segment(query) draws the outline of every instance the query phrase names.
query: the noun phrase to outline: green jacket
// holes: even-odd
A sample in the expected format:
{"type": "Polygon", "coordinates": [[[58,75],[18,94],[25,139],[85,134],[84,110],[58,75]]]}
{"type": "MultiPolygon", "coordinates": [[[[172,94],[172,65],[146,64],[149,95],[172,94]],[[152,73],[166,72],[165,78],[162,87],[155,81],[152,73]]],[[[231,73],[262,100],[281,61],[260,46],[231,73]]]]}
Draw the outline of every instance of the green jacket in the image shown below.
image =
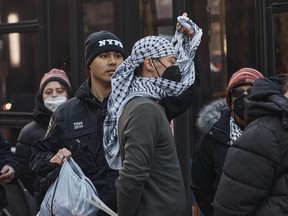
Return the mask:
{"type": "Polygon", "coordinates": [[[154,101],[150,99],[142,97],[138,97],[131,100],[125,107],[119,120],[118,129],[118,133],[121,151],[122,165],[118,179],[116,180],[118,211],[118,216],[184,216],[186,208],[186,198],[184,184],[178,159],[173,135],[163,107],[154,101]]]}

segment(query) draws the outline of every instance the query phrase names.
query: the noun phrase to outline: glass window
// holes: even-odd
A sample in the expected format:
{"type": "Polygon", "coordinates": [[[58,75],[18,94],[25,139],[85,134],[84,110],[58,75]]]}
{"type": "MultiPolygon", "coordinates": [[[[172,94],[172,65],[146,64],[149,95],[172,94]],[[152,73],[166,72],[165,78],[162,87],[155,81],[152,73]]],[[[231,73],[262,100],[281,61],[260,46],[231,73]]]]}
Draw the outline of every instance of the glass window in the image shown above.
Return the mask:
{"type": "Polygon", "coordinates": [[[35,83],[39,80],[37,73],[39,71],[39,34],[37,33],[10,33],[12,34],[0,35],[0,110],[3,111],[32,112],[34,105],[34,95],[38,87],[35,83]]]}
{"type": "Polygon", "coordinates": [[[141,31],[141,36],[154,35],[158,35],[168,38],[166,39],[171,39],[173,34],[173,26],[172,14],[173,16],[172,7],[172,0],[157,0],[151,1],[141,0],[140,3],[140,9],[141,31]]]}
{"type": "Polygon", "coordinates": [[[209,46],[210,50],[210,66],[211,84],[213,95],[213,97],[225,96],[225,90],[227,85],[226,60],[226,43],[224,15],[224,0],[208,0],[208,5],[210,10],[211,18],[210,42],[209,46]]]}
{"type": "Polygon", "coordinates": [[[172,17],[172,0],[157,0],[155,1],[156,7],[156,13],[157,19],[171,19],[172,17]]]}
{"type": "Polygon", "coordinates": [[[38,18],[37,16],[38,12],[37,11],[39,7],[38,5],[40,1],[38,0],[7,0],[0,0],[0,23],[8,23],[8,15],[12,13],[17,13],[17,15],[19,19],[18,21],[34,20],[38,18]]]}
{"type": "Polygon", "coordinates": [[[83,0],[83,17],[84,35],[84,39],[86,39],[90,33],[97,31],[106,30],[112,32],[114,32],[114,19],[113,0],[104,0],[106,1],[101,0],[95,1],[87,0],[83,0]]]}
{"type": "Polygon", "coordinates": [[[274,36],[275,56],[275,68],[276,74],[279,74],[288,73],[288,60],[287,62],[288,56],[288,48],[287,50],[288,44],[288,25],[287,21],[288,17],[288,12],[284,13],[275,13],[273,16],[274,36]]]}
{"type": "MultiPolygon", "coordinates": [[[[40,54],[39,47],[39,33],[11,33],[9,34],[0,34],[0,107],[1,119],[0,130],[5,138],[12,143],[12,146],[15,146],[17,138],[22,126],[32,120],[32,113],[34,106],[35,91],[39,87],[34,84],[41,78],[38,77],[39,71],[40,54]],[[25,112],[25,115],[17,115],[16,112],[19,114],[25,112]]],[[[36,20],[38,12],[37,13],[39,0],[23,0],[19,1],[15,0],[0,0],[0,24],[19,23],[30,20],[36,20]]]]}
{"type": "MultiPolygon", "coordinates": [[[[34,84],[38,83],[37,78],[37,73],[39,70],[39,47],[38,49],[39,40],[38,33],[11,33],[13,34],[0,35],[0,111],[2,114],[6,114],[6,122],[0,125],[0,129],[6,139],[12,143],[12,146],[15,146],[18,135],[22,126],[32,120],[32,116],[28,114],[24,114],[30,117],[25,120],[23,120],[21,115],[12,117],[9,115],[18,112],[32,112],[34,107],[34,101],[35,93],[39,87],[34,84]]],[[[0,120],[4,121],[3,115],[0,120]]]]}

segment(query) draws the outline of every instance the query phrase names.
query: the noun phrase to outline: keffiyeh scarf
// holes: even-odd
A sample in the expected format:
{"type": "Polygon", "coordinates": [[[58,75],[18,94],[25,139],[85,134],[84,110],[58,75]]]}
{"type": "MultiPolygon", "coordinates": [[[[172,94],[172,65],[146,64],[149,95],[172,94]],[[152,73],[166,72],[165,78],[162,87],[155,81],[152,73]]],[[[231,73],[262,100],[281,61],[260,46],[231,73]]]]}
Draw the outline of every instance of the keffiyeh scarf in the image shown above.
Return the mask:
{"type": "Polygon", "coordinates": [[[242,131],[240,127],[236,124],[233,116],[231,116],[230,119],[230,145],[234,145],[232,144],[239,138],[242,133],[242,131]]]}
{"type": "Polygon", "coordinates": [[[117,69],[112,77],[111,84],[113,88],[108,100],[107,111],[107,115],[104,122],[104,131],[103,142],[106,159],[110,168],[118,170],[122,167],[120,155],[120,150],[118,140],[118,132],[117,128],[118,124],[118,120],[121,115],[124,108],[128,101],[137,96],[152,98],[158,100],[168,96],[177,96],[193,84],[195,77],[194,59],[195,53],[200,43],[202,34],[202,30],[186,16],[179,16],[178,20],[185,28],[192,29],[195,33],[195,35],[191,40],[177,29],[173,38],[172,43],[166,39],[158,36],[148,36],[141,39],[134,44],[131,54],[117,69]],[[145,58],[159,58],[170,55],[177,55],[177,62],[182,74],[182,79],[180,83],[157,77],[137,77],[134,73],[135,69],[143,63],[145,58]]]}

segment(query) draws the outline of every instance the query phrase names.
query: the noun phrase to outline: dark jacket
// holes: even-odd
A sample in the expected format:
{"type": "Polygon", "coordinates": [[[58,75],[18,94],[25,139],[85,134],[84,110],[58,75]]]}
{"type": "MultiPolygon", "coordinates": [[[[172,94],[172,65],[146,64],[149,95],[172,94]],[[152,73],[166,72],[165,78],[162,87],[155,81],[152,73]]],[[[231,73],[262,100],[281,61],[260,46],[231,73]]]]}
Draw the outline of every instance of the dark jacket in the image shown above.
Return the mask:
{"type": "MultiPolygon", "coordinates": [[[[48,129],[46,138],[38,141],[33,146],[32,155],[30,159],[30,165],[35,172],[42,177],[46,177],[49,173],[53,173],[55,170],[59,170],[59,166],[48,161],[62,148],[66,148],[72,152],[72,156],[75,161],[83,171],[86,176],[91,179],[98,192],[100,199],[116,212],[117,210],[115,181],[118,176],[118,171],[110,169],[105,158],[103,146],[103,125],[106,114],[107,104],[107,97],[102,103],[90,93],[91,82],[88,78],[80,87],[76,93],[76,97],[69,100],[55,111],[52,117],[53,121],[51,128],[48,129]]],[[[163,102],[167,107],[166,112],[172,118],[181,113],[174,104],[177,99],[167,98],[163,102]]],[[[181,102],[186,109],[190,107],[192,98],[186,96],[184,94],[193,96],[192,91],[193,93],[198,83],[193,85],[182,94],[187,103],[181,102]]],[[[99,215],[105,215],[100,210],[99,215]]]]}
{"type": "MultiPolygon", "coordinates": [[[[17,179],[19,177],[20,173],[19,163],[17,161],[14,154],[11,151],[11,144],[4,139],[1,133],[0,134],[0,170],[2,169],[4,165],[9,165],[14,168],[15,173],[15,177],[13,181],[17,179]]],[[[8,205],[7,201],[5,189],[1,184],[0,186],[0,208],[8,207],[6,206],[8,205]]]]}
{"type": "Polygon", "coordinates": [[[274,215],[281,216],[288,215],[288,207],[287,203],[288,193],[288,105],[288,99],[282,95],[282,86],[281,82],[282,78],[263,78],[255,81],[251,94],[246,101],[246,115],[251,123],[247,126],[242,134],[228,151],[221,178],[214,201],[214,210],[215,216],[253,216],[269,216],[274,215]]]}
{"type": "MultiPolygon", "coordinates": [[[[36,175],[31,169],[29,165],[29,161],[31,156],[31,150],[32,146],[36,140],[40,139],[45,134],[49,124],[50,119],[52,115],[52,111],[45,107],[41,91],[38,91],[35,97],[35,107],[33,111],[33,121],[24,126],[20,132],[17,140],[16,147],[16,157],[21,167],[21,174],[20,179],[25,187],[29,192],[35,198],[36,204],[38,209],[44,197],[47,188],[41,188],[40,181],[43,177],[36,175]]],[[[69,87],[67,90],[68,95],[74,95],[69,87]]]]}
{"type": "Polygon", "coordinates": [[[193,84],[186,90],[180,95],[176,97],[174,96],[167,97],[163,99],[159,102],[165,109],[165,112],[168,119],[170,121],[175,118],[184,113],[187,109],[191,107],[191,106],[194,102],[195,93],[200,83],[200,75],[203,70],[202,62],[199,60],[197,55],[196,55],[194,60],[195,64],[195,80],[193,84]]]}
{"type": "Polygon", "coordinates": [[[23,127],[18,137],[16,145],[16,150],[15,154],[17,159],[20,164],[21,168],[21,174],[20,179],[25,187],[30,193],[34,197],[34,190],[40,192],[39,183],[39,179],[35,186],[36,175],[31,169],[29,165],[29,161],[31,154],[31,148],[34,142],[42,137],[45,133],[47,129],[52,112],[44,106],[44,103],[40,92],[38,92],[35,97],[35,107],[33,113],[33,121],[23,127]]]}
{"type": "Polygon", "coordinates": [[[76,97],[69,100],[58,108],[54,113],[52,127],[48,129],[47,136],[43,139],[37,141],[33,146],[31,160],[31,168],[39,175],[45,177],[55,169],[58,165],[49,162],[52,157],[62,148],[66,148],[72,152],[72,156],[75,161],[81,168],[87,177],[92,181],[98,192],[100,199],[115,210],[116,206],[116,190],[114,184],[115,181],[118,176],[118,171],[110,169],[105,159],[102,141],[102,129],[107,107],[107,97],[101,104],[90,92],[90,80],[83,83],[76,93],[76,97]]]}
{"type": "Polygon", "coordinates": [[[205,215],[211,215],[213,209],[212,204],[221,175],[227,151],[230,146],[230,116],[231,112],[224,99],[219,99],[207,105],[198,113],[197,126],[200,133],[203,134],[197,142],[195,147],[192,165],[192,187],[198,206],[205,215]]]}
{"type": "Polygon", "coordinates": [[[186,200],[184,184],[177,155],[175,143],[167,117],[162,106],[149,98],[141,97],[137,97],[128,102],[121,115],[118,126],[119,140],[123,165],[116,183],[118,194],[117,198],[119,210],[118,215],[123,216],[184,216],[186,209],[186,200]]]}

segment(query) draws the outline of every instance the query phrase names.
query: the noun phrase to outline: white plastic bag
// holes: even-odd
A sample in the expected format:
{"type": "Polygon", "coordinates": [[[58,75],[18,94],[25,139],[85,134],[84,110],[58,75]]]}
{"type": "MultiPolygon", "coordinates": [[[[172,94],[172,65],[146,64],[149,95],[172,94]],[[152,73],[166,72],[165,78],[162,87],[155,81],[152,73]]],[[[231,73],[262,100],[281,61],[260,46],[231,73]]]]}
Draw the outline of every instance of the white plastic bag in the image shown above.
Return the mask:
{"type": "Polygon", "coordinates": [[[115,212],[106,205],[98,198],[96,200],[92,200],[88,198],[85,198],[86,201],[92,204],[98,208],[105,212],[111,216],[118,216],[115,212]]]}
{"type": "Polygon", "coordinates": [[[78,215],[85,216],[96,216],[99,209],[84,199],[88,198],[94,200],[99,200],[97,192],[94,186],[90,180],[84,174],[81,169],[71,157],[65,161],[61,168],[59,176],[56,180],[50,187],[45,195],[44,199],[41,204],[40,210],[37,215],[42,216],[74,216],[78,215]]]}

